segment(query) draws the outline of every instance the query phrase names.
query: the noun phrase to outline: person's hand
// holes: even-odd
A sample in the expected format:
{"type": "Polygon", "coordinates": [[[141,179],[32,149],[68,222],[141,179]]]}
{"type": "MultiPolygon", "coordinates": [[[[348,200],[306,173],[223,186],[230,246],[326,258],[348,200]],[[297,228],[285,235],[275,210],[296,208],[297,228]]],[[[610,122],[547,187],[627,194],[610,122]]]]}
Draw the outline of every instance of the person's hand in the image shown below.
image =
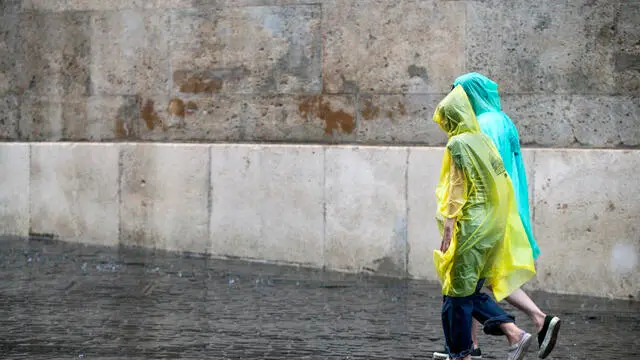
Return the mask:
{"type": "Polygon", "coordinates": [[[444,225],[443,237],[441,242],[440,251],[444,253],[446,253],[446,252],[450,246],[453,235],[454,228],[455,224],[455,219],[451,219],[447,218],[444,225]]]}
{"type": "Polygon", "coordinates": [[[446,252],[450,246],[451,242],[452,235],[452,231],[448,231],[445,229],[441,243],[440,247],[440,251],[444,253],[446,253],[446,252]]]}

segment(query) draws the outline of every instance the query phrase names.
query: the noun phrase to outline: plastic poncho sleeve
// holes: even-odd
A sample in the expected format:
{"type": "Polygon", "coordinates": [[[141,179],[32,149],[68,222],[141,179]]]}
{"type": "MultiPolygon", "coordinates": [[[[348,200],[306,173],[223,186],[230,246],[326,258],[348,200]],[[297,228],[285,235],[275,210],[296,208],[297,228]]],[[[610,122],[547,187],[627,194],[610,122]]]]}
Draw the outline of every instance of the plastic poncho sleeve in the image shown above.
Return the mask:
{"type": "Polygon", "coordinates": [[[439,205],[439,209],[438,213],[444,218],[458,218],[466,201],[467,196],[465,182],[464,171],[452,158],[450,151],[446,149],[441,171],[440,192],[439,198],[444,199],[439,205]]]}
{"type": "Polygon", "coordinates": [[[457,218],[461,213],[466,200],[466,189],[464,177],[464,172],[462,168],[458,167],[454,161],[452,161],[450,167],[450,172],[451,176],[449,189],[448,210],[448,218],[457,218]]]}
{"type": "MultiPolygon", "coordinates": [[[[441,237],[444,230],[444,221],[448,218],[460,218],[467,197],[464,175],[464,170],[456,162],[453,158],[449,148],[447,148],[444,153],[441,169],[440,178],[436,192],[438,203],[438,214],[437,219],[441,237]]],[[[458,224],[456,221],[449,249],[444,253],[438,250],[434,250],[434,265],[443,287],[443,293],[447,294],[454,286],[452,277],[450,275],[453,264],[453,257],[457,250],[457,242],[458,224]]]]}

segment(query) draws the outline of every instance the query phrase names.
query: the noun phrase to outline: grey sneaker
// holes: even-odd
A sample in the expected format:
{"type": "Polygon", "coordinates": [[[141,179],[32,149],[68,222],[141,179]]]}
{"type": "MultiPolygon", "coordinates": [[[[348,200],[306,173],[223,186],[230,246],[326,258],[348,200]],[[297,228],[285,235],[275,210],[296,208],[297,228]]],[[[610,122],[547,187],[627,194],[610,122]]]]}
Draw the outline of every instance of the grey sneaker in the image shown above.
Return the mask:
{"type": "MultiPolygon", "coordinates": [[[[445,349],[442,351],[433,353],[433,360],[451,360],[451,359],[445,349]]],[[[471,359],[474,360],[481,360],[482,356],[480,348],[477,348],[472,351],[471,355],[471,359]]]]}
{"type": "Polygon", "coordinates": [[[523,360],[532,342],[532,337],[530,333],[523,332],[521,339],[516,343],[510,346],[508,353],[508,360],[523,360]]]}

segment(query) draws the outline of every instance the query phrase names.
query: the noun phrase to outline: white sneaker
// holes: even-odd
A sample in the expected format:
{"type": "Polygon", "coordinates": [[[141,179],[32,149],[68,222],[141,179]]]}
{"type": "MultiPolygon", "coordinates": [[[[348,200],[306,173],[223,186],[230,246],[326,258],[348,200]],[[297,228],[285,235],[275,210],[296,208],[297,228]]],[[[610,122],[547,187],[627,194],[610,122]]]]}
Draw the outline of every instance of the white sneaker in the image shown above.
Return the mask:
{"type": "Polygon", "coordinates": [[[522,360],[525,356],[527,351],[530,346],[532,341],[532,337],[530,333],[523,332],[521,339],[516,343],[510,346],[508,353],[508,360],[522,360]]]}

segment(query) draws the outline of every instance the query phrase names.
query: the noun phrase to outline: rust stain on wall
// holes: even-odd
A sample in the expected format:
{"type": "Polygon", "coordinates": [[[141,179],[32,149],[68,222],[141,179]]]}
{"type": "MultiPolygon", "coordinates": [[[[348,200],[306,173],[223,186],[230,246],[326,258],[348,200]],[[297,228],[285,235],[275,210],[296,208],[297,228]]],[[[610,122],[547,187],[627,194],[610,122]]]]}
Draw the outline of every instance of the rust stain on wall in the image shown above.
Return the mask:
{"type": "Polygon", "coordinates": [[[115,127],[114,132],[117,138],[118,137],[125,137],[128,135],[124,120],[117,118],[115,123],[115,127]]]}
{"type": "Polygon", "coordinates": [[[180,92],[187,93],[215,93],[220,92],[223,86],[222,80],[218,79],[203,79],[195,76],[189,78],[184,82],[180,84],[180,92]]]}
{"type": "Polygon", "coordinates": [[[402,116],[405,116],[407,113],[406,108],[404,103],[400,102],[398,102],[397,106],[392,109],[393,110],[388,110],[386,114],[388,119],[392,121],[396,120],[395,119],[395,115],[394,110],[395,112],[397,108],[397,112],[402,116]]]}
{"type": "Polygon", "coordinates": [[[367,99],[363,101],[364,106],[361,112],[362,115],[365,120],[371,120],[378,116],[380,111],[379,107],[374,105],[372,101],[368,99],[367,99]]]}
{"type": "Polygon", "coordinates": [[[157,113],[154,108],[154,100],[147,100],[144,104],[141,110],[140,115],[145,122],[148,129],[153,130],[156,125],[160,125],[164,128],[162,120],[159,117],[157,113]]]}
{"type": "Polygon", "coordinates": [[[192,101],[188,101],[185,106],[186,112],[187,115],[191,115],[198,111],[198,107],[196,103],[192,101]]]}
{"type": "Polygon", "coordinates": [[[185,116],[185,105],[183,101],[182,100],[178,98],[174,98],[169,102],[168,109],[167,109],[170,114],[182,118],[186,117],[185,116]]]}
{"type": "Polygon", "coordinates": [[[225,82],[236,82],[251,74],[249,69],[244,66],[238,67],[222,68],[214,68],[198,71],[182,70],[178,70],[173,73],[173,80],[179,86],[180,92],[187,93],[217,93],[221,92],[225,82]]]}
{"type": "Polygon", "coordinates": [[[311,96],[303,99],[298,108],[303,117],[313,116],[325,121],[325,135],[332,135],[334,131],[343,132],[349,134],[353,132],[355,127],[354,116],[340,109],[335,111],[331,108],[331,104],[320,96],[311,96]]]}
{"type": "Polygon", "coordinates": [[[398,104],[399,113],[403,116],[405,116],[407,113],[406,108],[404,103],[400,102],[398,104]]]}

